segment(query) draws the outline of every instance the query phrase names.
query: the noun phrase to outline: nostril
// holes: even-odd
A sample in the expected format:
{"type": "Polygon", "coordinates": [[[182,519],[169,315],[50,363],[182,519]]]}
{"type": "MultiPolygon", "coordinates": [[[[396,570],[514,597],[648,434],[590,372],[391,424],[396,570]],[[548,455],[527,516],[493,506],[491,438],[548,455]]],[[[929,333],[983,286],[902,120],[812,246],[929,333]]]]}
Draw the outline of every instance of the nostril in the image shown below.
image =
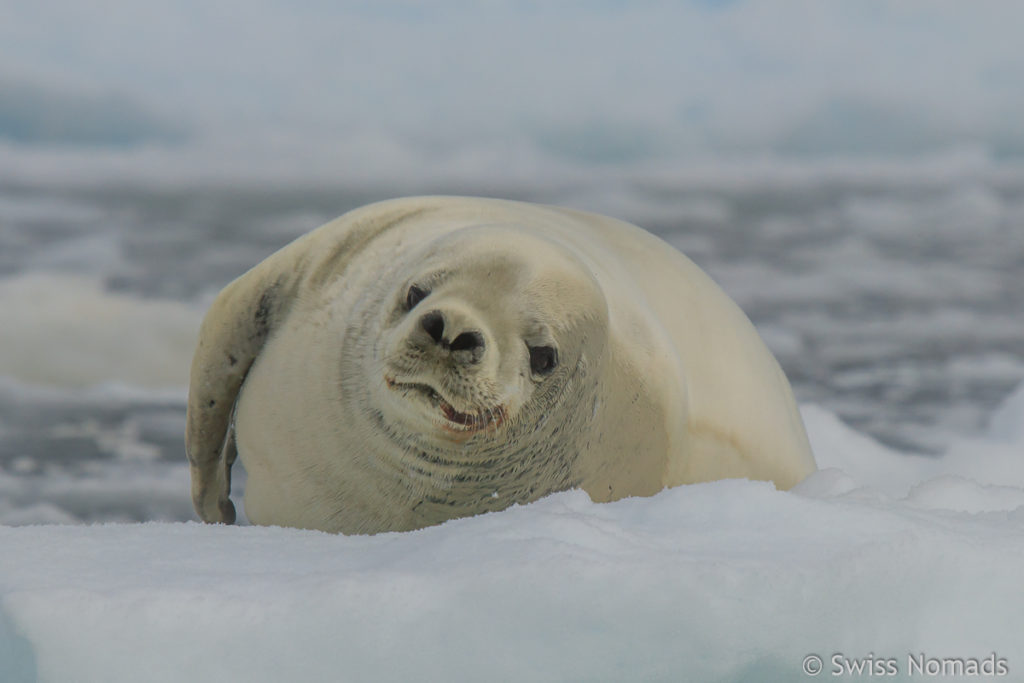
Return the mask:
{"type": "Polygon", "coordinates": [[[474,331],[470,331],[459,334],[450,344],[449,348],[453,351],[460,351],[465,350],[472,351],[484,347],[484,340],[481,333],[474,331]]]}
{"type": "Polygon", "coordinates": [[[440,343],[443,338],[445,325],[443,315],[438,311],[430,311],[421,318],[420,323],[422,328],[435,342],[440,343]]]}

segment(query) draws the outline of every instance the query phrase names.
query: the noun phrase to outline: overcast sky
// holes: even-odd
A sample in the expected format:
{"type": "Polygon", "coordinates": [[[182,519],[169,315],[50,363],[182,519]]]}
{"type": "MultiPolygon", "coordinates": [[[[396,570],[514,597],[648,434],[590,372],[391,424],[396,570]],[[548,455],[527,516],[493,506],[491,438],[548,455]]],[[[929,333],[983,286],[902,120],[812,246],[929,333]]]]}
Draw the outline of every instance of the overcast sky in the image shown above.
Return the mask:
{"type": "Polygon", "coordinates": [[[215,0],[93,0],[0,0],[0,138],[20,144],[193,145],[231,142],[235,147],[287,150],[336,144],[372,157],[458,149],[471,156],[492,148],[541,150],[551,158],[601,164],[692,154],[766,150],[782,154],[911,155],[964,144],[979,144],[998,156],[1024,153],[1024,51],[1019,47],[1024,5],[1018,1],[908,0],[677,2],[640,1],[326,2],[215,0]]]}

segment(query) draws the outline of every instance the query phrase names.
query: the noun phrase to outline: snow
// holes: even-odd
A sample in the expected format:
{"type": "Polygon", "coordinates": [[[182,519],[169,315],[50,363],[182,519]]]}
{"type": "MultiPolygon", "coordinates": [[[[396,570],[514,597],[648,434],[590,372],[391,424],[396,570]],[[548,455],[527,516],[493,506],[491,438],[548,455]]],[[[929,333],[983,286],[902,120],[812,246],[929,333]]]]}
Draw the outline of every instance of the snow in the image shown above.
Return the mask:
{"type": "Polygon", "coordinates": [[[819,406],[804,406],[804,416],[821,469],[791,492],[778,492],[768,483],[732,480],[669,489],[655,496],[595,505],[579,490],[557,494],[533,504],[409,533],[354,538],[288,529],[169,523],[0,527],[0,681],[210,681],[605,680],[800,681],[803,658],[813,652],[824,659],[823,675],[832,678],[835,652],[851,659],[894,658],[901,675],[908,676],[908,657],[1004,659],[1012,677],[1024,663],[1019,627],[1024,608],[1024,389],[1021,385],[993,417],[988,433],[956,439],[941,457],[915,456],[891,450],[852,430],[819,406]]]}

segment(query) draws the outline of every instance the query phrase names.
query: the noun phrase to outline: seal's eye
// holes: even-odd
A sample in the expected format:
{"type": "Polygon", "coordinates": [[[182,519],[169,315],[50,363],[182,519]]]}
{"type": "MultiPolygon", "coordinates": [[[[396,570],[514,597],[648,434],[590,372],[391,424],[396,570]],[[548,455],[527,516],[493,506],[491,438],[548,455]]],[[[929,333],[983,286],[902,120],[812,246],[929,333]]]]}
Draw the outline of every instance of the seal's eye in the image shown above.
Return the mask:
{"type": "Polygon", "coordinates": [[[546,375],[550,373],[554,370],[558,363],[557,352],[553,347],[547,346],[539,346],[529,348],[531,370],[534,374],[541,375],[546,375]]]}
{"type": "Polygon", "coordinates": [[[405,302],[406,308],[409,311],[429,295],[428,291],[416,285],[412,285],[408,290],[405,302]]]}

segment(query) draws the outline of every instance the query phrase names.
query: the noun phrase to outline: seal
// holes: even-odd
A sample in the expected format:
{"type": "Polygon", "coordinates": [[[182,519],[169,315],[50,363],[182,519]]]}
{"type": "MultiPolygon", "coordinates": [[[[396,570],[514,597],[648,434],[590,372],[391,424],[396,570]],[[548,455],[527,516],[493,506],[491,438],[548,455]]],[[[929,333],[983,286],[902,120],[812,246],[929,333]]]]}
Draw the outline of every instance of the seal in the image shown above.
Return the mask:
{"type": "Polygon", "coordinates": [[[816,468],[788,381],[746,316],[701,269],[660,239],[626,222],[569,209],[482,198],[418,197],[386,201],[354,210],[287,245],[224,288],[204,318],[191,370],[186,437],[195,509],[204,521],[232,523],[236,512],[230,499],[231,467],[239,453],[248,475],[243,503],[250,522],[354,534],[413,529],[532,501],[556,491],[582,487],[597,502],[654,494],[666,487],[732,477],[767,480],[788,489],[816,468]]]}

